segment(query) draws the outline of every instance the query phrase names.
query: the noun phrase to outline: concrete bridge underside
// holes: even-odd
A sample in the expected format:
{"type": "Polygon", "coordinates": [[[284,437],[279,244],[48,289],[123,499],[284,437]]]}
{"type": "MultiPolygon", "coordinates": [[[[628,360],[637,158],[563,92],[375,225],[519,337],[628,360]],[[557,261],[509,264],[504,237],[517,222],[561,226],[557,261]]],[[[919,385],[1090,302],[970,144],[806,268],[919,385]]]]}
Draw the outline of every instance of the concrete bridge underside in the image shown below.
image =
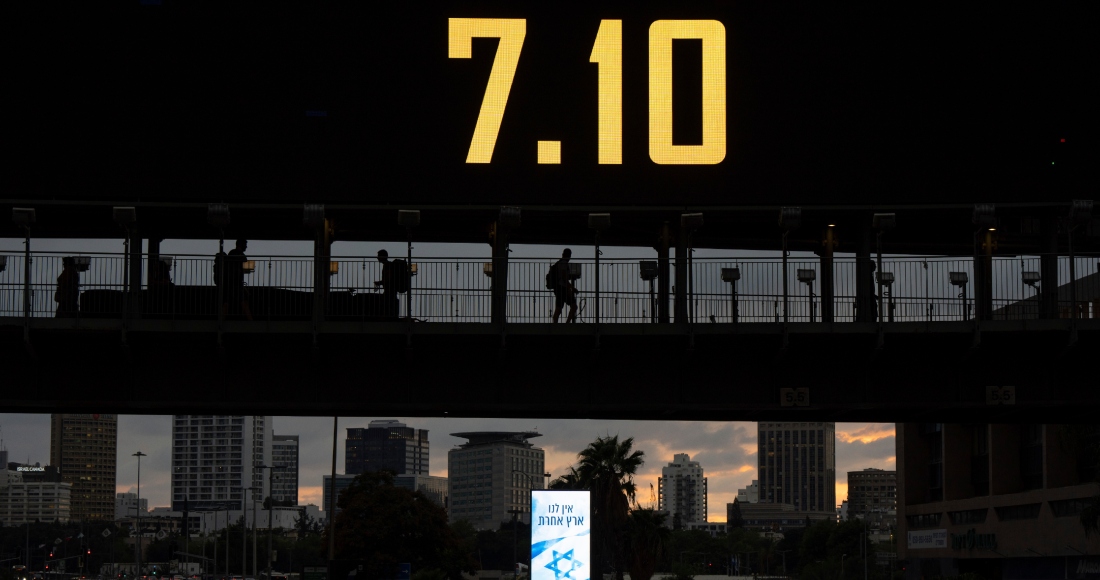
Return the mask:
{"type": "Polygon", "coordinates": [[[1100,319],[918,323],[622,325],[476,324],[256,322],[177,321],[107,320],[32,319],[25,330],[20,319],[0,320],[0,348],[4,354],[0,407],[9,412],[102,412],[148,414],[186,413],[372,416],[526,417],[673,420],[813,420],[911,422],[1081,421],[1100,416],[1100,319]],[[988,386],[1015,386],[1015,405],[989,404],[988,386]],[[783,388],[808,388],[808,406],[783,406],[780,393],[783,388]]]}

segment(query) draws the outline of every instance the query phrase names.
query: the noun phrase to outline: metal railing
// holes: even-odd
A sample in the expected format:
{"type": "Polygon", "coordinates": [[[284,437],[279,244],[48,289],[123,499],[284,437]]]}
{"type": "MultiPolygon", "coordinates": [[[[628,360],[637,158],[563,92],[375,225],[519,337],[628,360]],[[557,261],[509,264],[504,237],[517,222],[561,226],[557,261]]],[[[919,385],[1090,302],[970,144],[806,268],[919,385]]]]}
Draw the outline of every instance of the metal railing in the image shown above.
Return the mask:
{"type": "MultiPolygon", "coordinates": [[[[117,253],[80,256],[73,267],[79,271],[79,305],[66,307],[59,279],[63,270],[63,253],[32,253],[29,280],[23,280],[24,255],[6,254],[6,268],[0,272],[0,317],[22,317],[26,295],[31,317],[132,317],[181,319],[243,318],[245,303],[254,320],[310,319],[314,311],[314,263],[311,257],[253,257],[237,283],[228,280],[219,305],[214,259],[209,256],[162,256],[151,271],[148,256],[141,257],[139,283],[126,293],[125,258],[117,253]]],[[[383,266],[376,258],[331,258],[323,316],[332,320],[381,320],[408,316],[426,322],[490,322],[493,279],[487,273],[487,260],[427,258],[413,260],[408,293],[388,291],[377,283],[383,279],[383,266]]],[[[685,310],[692,323],[822,322],[822,260],[791,257],[785,274],[780,260],[755,258],[695,259],[688,266],[685,310]],[[723,280],[722,269],[738,268],[739,279],[732,283],[723,280]],[[787,276],[788,296],[783,296],[783,276],[787,276]]],[[[976,316],[974,260],[949,257],[884,257],[882,270],[893,277],[880,287],[883,321],[959,321],[976,316]]],[[[1041,290],[1057,293],[1055,318],[1100,317],[1100,263],[1095,255],[1076,256],[1076,305],[1071,301],[1069,257],[1057,257],[1057,281],[1033,280],[1042,269],[1040,256],[994,258],[991,262],[992,319],[1039,319],[1041,290]]],[[[655,323],[657,282],[642,280],[639,260],[604,259],[600,263],[600,323],[655,323]]],[[[506,306],[508,322],[549,322],[555,307],[555,294],[545,286],[545,276],[554,259],[514,259],[508,264],[506,306]]],[[[833,321],[848,322],[858,319],[856,258],[840,257],[833,260],[833,321]]],[[[595,323],[595,263],[575,259],[578,322],[595,323]]],[[[878,295],[864,299],[864,307],[875,310],[862,319],[878,320],[878,295]]],[[[670,281],[670,314],[676,289],[670,281]]],[[[670,260],[671,280],[676,280],[676,264],[670,260]]]]}

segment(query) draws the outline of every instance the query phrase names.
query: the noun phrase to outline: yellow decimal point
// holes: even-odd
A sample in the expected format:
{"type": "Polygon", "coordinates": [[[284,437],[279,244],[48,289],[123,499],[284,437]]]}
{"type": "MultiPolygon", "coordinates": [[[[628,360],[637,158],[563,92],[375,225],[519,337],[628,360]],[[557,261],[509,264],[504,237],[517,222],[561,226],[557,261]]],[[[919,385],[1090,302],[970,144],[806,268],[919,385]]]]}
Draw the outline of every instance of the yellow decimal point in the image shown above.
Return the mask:
{"type": "Polygon", "coordinates": [[[561,164],[561,145],[560,141],[538,141],[538,164],[561,164]]]}

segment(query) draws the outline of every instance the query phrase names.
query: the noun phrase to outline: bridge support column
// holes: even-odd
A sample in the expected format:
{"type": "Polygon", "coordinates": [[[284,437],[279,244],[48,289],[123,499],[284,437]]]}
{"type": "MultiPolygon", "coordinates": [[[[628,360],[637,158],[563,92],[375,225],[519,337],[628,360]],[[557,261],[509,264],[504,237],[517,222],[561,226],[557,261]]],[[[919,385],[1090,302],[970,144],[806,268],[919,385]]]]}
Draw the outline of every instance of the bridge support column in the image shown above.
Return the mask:
{"type": "Polygon", "coordinates": [[[670,278],[670,266],[669,257],[672,235],[667,220],[661,227],[657,245],[658,263],[657,318],[659,323],[670,323],[669,304],[670,278]]]}
{"type": "Polygon", "coordinates": [[[856,322],[874,322],[876,318],[876,305],[874,291],[875,286],[873,273],[875,267],[871,258],[872,232],[869,228],[862,231],[862,239],[857,253],[856,268],[856,322]]]}
{"type": "Polygon", "coordinates": [[[674,315],[676,323],[688,323],[688,302],[687,297],[688,275],[688,255],[687,244],[688,232],[682,226],[677,233],[677,241],[675,252],[674,315]]]}
{"type": "Polygon", "coordinates": [[[509,236],[508,228],[498,220],[491,225],[492,237],[492,266],[491,289],[491,323],[504,325],[507,315],[508,268],[509,264],[508,248],[509,244],[508,240],[509,236]]]}
{"type": "Polygon", "coordinates": [[[1045,217],[1042,222],[1042,228],[1043,246],[1041,250],[1040,265],[1041,286],[1039,311],[1041,319],[1055,319],[1059,317],[1058,306],[1058,253],[1059,249],[1058,238],[1058,219],[1054,217],[1045,217]]]}
{"type": "Polygon", "coordinates": [[[820,254],[820,264],[821,278],[820,282],[822,322],[830,323],[834,322],[834,278],[833,255],[836,243],[834,235],[834,229],[831,225],[826,227],[823,249],[820,254]]]}

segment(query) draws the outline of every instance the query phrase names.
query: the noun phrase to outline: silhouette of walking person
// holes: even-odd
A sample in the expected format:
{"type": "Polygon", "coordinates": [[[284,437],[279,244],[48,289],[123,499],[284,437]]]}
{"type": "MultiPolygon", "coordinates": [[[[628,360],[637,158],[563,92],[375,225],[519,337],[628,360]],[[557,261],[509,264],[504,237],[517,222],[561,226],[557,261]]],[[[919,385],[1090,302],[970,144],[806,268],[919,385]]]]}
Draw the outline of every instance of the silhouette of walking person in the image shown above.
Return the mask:
{"type": "Polygon", "coordinates": [[[55,316],[58,318],[77,317],[79,312],[79,296],[80,276],[73,257],[63,257],[63,270],[57,279],[57,286],[54,297],[57,307],[55,316]]]}
{"type": "Polygon", "coordinates": [[[551,278],[554,282],[552,289],[555,297],[555,307],[552,319],[552,323],[557,323],[565,305],[570,306],[566,323],[572,323],[576,322],[576,290],[569,272],[569,263],[571,256],[571,249],[565,248],[561,258],[551,266],[551,278]]]}

